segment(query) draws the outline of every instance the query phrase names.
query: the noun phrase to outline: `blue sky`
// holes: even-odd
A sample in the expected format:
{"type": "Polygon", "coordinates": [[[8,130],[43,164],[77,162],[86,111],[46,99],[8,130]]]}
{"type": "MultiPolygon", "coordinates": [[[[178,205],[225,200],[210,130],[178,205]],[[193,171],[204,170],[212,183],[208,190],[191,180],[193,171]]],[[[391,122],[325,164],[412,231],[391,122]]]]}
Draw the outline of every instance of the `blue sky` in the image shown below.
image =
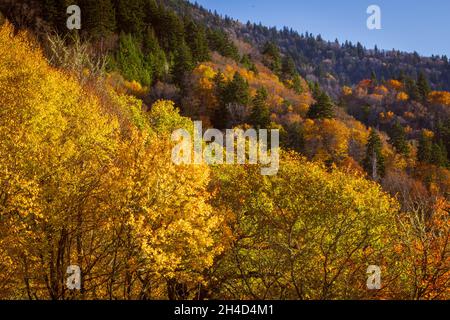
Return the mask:
{"type": "Polygon", "coordinates": [[[286,26],[291,27],[301,33],[307,31],[315,35],[321,34],[324,39],[333,41],[336,37],[341,41],[349,40],[355,43],[359,41],[368,48],[373,48],[376,43],[380,49],[397,49],[410,52],[416,51],[420,54],[429,56],[433,54],[450,56],[450,0],[369,0],[236,0],[196,0],[200,4],[207,9],[216,10],[220,14],[227,15],[243,22],[251,21],[265,25],[281,27],[286,26]],[[369,15],[366,12],[368,6],[373,4],[378,5],[381,9],[382,30],[369,30],[365,24],[369,15]]]}

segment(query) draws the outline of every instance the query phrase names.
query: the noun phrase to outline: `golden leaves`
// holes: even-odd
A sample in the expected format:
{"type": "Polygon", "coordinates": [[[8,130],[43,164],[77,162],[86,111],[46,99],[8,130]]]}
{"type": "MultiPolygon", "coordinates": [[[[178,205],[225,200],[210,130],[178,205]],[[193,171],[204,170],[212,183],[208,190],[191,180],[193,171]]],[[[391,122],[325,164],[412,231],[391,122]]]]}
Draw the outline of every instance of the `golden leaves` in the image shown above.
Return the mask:
{"type": "Polygon", "coordinates": [[[399,92],[396,97],[397,101],[407,101],[409,98],[408,94],[404,92],[399,92]]]}
{"type": "Polygon", "coordinates": [[[434,91],[430,93],[428,98],[431,104],[441,104],[446,106],[450,106],[450,92],[444,91],[434,91]]]}
{"type": "MultiPolygon", "coordinates": [[[[1,254],[6,250],[7,256],[4,261],[12,261],[22,269],[14,281],[20,281],[16,291],[24,298],[24,284],[18,279],[37,278],[30,286],[33,293],[42,298],[65,295],[62,286],[64,273],[53,268],[57,264],[62,268],[77,261],[83,272],[86,279],[86,296],[95,297],[97,287],[109,281],[122,284],[130,277],[138,278],[141,273],[153,276],[152,281],[163,287],[165,279],[173,277],[196,284],[204,269],[210,267],[214,258],[223,249],[219,244],[221,219],[208,203],[210,196],[206,188],[209,182],[209,169],[204,166],[176,166],[172,163],[170,133],[177,127],[192,127],[189,119],[181,117],[171,101],[157,101],[148,115],[143,113],[141,101],[123,94],[117,94],[108,88],[82,87],[75,78],[49,67],[40,52],[33,49],[24,36],[10,37],[11,27],[0,28],[0,52],[4,53],[0,61],[0,95],[2,102],[0,114],[0,216],[4,224],[0,230],[1,254]],[[41,271],[49,274],[48,280],[38,275],[41,271]],[[11,241],[1,242],[8,237],[11,241]]],[[[103,296],[118,296],[123,292],[115,286],[102,288],[103,296]]],[[[130,83],[130,90],[139,91],[144,90],[138,84],[130,83]]],[[[139,287],[131,293],[137,296],[139,287]]]]}

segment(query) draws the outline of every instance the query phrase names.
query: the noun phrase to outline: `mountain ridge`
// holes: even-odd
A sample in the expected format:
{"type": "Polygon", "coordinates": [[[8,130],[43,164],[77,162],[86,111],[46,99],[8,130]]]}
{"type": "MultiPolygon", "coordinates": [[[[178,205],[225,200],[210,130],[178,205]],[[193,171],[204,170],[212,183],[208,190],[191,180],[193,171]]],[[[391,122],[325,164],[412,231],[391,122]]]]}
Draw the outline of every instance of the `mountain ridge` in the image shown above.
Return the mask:
{"type": "Polygon", "coordinates": [[[395,50],[389,50],[367,49],[359,43],[353,44],[347,41],[341,43],[322,40],[321,35],[301,34],[288,27],[281,29],[248,22],[244,23],[208,10],[197,4],[184,0],[164,0],[163,2],[182,13],[188,13],[194,11],[193,17],[213,26],[219,26],[242,40],[246,39],[261,49],[266,41],[272,41],[279,45],[282,53],[292,56],[301,75],[311,81],[319,80],[329,93],[336,97],[339,86],[356,84],[363,79],[370,78],[372,71],[380,78],[389,79],[398,77],[402,73],[415,79],[420,72],[424,72],[429,79],[433,88],[437,90],[450,90],[450,64],[446,55],[429,57],[420,55],[416,52],[410,52],[395,50]],[[323,76],[328,74],[332,76],[326,81],[322,81],[323,76]]]}

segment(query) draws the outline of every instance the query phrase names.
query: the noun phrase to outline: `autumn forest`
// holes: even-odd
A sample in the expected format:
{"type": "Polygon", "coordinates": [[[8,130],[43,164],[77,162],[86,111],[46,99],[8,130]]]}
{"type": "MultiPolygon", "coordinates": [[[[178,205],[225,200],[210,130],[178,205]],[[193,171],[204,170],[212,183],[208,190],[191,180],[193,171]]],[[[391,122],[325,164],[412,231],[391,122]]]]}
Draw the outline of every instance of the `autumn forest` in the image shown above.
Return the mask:
{"type": "Polygon", "coordinates": [[[241,300],[316,300],[355,299],[446,300],[450,298],[450,91],[450,66],[447,56],[424,57],[404,52],[367,49],[360,44],[329,42],[319,36],[269,28],[224,17],[183,0],[26,0],[20,1],[0,0],[0,299],[26,300],[241,300]],[[194,121],[201,121],[204,129],[279,129],[280,149],[279,171],[274,175],[261,175],[261,164],[225,165],[175,164],[171,159],[174,142],[170,135],[180,127],[191,131],[194,121]],[[82,28],[68,30],[66,8],[75,3],[82,9],[82,28]],[[381,287],[374,291],[367,288],[367,268],[373,264],[381,269],[381,287]],[[81,281],[77,291],[67,287],[67,267],[79,265],[81,281]]]}

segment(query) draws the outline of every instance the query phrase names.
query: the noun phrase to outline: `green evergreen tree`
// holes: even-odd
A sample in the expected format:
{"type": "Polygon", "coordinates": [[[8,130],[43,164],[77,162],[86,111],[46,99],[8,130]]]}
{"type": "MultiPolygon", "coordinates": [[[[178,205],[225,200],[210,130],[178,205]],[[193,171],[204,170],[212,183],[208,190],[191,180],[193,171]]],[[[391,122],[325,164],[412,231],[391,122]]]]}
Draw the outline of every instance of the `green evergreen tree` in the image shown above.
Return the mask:
{"type": "Polygon", "coordinates": [[[370,175],[372,179],[376,181],[383,177],[385,173],[385,159],[382,153],[382,143],[380,138],[378,134],[373,127],[370,132],[369,138],[366,147],[366,155],[363,161],[363,166],[366,172],[370,175]]]}
{"type": "Polygon", "coordinates": [[[248,70],[253,72],[256,74],[258,74],[258,71],[256,66],[252,60],[251,56],[248,54],[244,54],[241,59],[240,63],[248,70]]]}
{"type": "Polygon", "coordinates": [[[378,80],[375,72],[373,70],[371,73],[371,78],[372,84],[373,86],[377,86],[378,84],[378,80]]]}
{"type": "Polygon", "coordinates": [[[285,80],[293,79],[297,74],[295,63],[291,56],[287,56],[283,58],[282,65],[282,78],[285,80]]]}
{"type": "Polygon", "coordinates": [[[290,124],[286,124],[285,126],[286,133],[280,136],[281,140],[282,146],[286,148],[286,149],[290,149],[300,153],[304,151],[305,146],[305,142],[304,131],[303,127],[299,122],[295,122],[290,124]]]}
{"type": "Polygon", "coordinates": [[[429,93],[430,93],[431,89],[428,81],[426,78],[424,73],[420,71],[417,82],[417,87],[418,93],[422,101],[427,101],[429,93]]]}
{"type": "Polygon", "coordinates": [[[394,146],[398,153],[408,156],[410,151],[410,149],[406,138],[406,134],[404,129],[399,122],[396,122],[392,127],[390,131],[390,141],[393,146],[394,146]]]}
{"type": "Polygon", "coordinates": [[[154,31],[150,26],[144,39],[144,59],[147,67],[151,72],[153,76],[153,81],[158,80],[163,80],[166,75],[167,75],[169,70],[167,58],[165,53],[159,45],[158,39],[157,39],[154,31]]]}
{"type": "Polygon", "coordinates": [[[95,39],[100,38],[106,37],[112,34],[116,29],[116,19],[115,12],[112,0],[83,0],[81,8],[83,14],[84,12],[82,23],[83,21],[83,30],[91,37],[95,39]]]}
{"type": "Polygon", "coordinates": [[[219,52],[222,56],[230,58],[236,61],[236,62],[240,62],[240,58],[239,51],[233,42],[231,41],[226,33],[220,30],[213,30],[209,29],[207,34],[210,50],[219,52]]]}
{"type": "MultiPolygon", "coordinates": [[[[442,141],[446,151],[448,152],[450,149],[450,118],[448,118],[444,121],[439,121],[437,125],[437,134],[436,134],[438,141],[442,141]]],[[[449,157],[450,156],[447,152],[447,159],[450,160],[449,157]]]]}
{"type": "Polygon", "coordinates": [[[265,129],[269,128],[271,122],[270,119],[270,112],[269,107],[267,103],[268,93],[264,87],[260,87],[257,91],[255,98],[253,100],[253,107],[251,113],[249,117],[249,124],[250,124],[257,129],[265,129]]]}
{"type": "Polygon", "coordinates": [[[405,83],[406,79],[406,76],[404,70],[400,70],[398,77],[395,79],[401,82],[405,83]]]}
{"type": "Polygon", "coordinates": [[[432,150],[433,142],[431,138],[426,136],[423,132],[419,140],[418,151],[417,157],[420,162],[429,163],[431,163],[432,159],[432,150]]]}
{"type": "Polygon", "coordinates": [[[194,62],[199,63],[197,62],[202,62],[210,60],[210,55],[206,33],[205,29],[201,26],[196,24],[193,20],[187,20],[185,24],[186,41],[190,48],[192,53],[194,62]]]}
{"type": "Polygon", "coordinates": [[[225,82],[225,77],[221,70],[219,70],[214,77],[213,80],[214,85],[215,93],[216,96],[218,101],[221,101],[225,87],[226,83],[225,82]]]}
{"type": "Polygon", "coordinates": [[[162,9],[161,14],[161,23],[159,33],[158,33],[162,41],[161,46],[168,52],[174,52],[179,51],[179,47],[186,45],[185,40],[185,36],[184,23],[175,12],[168,10],[162,9]]]}
{"type": "Polygon", "coordinates": [[[239,72],[235,72],[233,79],[227,84],[223,93],[223,100],[226,104],[230,103],[234,103],[239,104],[244,106],[248,106],[250,102],[250,98],[249,85],[247,81],[241,76],[239,72]]]}
{"type": "Polygon", "coordinates": [[[432,147],[431,156],[431,163],[437,166],[444,167],[448,166],[447,153],[447,151],[444,144],[442,140],[440,140],[439,143],[434,143],[432,147]]]}
{"type": "Polygon", "coordinates": [[[222,129],[226,129],[227,124],[229,120],[229,113],[226,107],[226,102],[224,97],[225,95],[226,85],[225,78],[222,72],[219,70],[215,76],[213,80],[214,84],[214,89],[215,93],[218,103],[218,105],[214,111],[212,118],[212,123],[215,128],[222,129]]]}
{"type": "Polygon", "coordinates": [[[147,26],[152,26],[154,29],[157,24],[159,24],[161,19],[160,14],[160,9],[157,4],[156,0],[142,0],[144,1],[143,5],[144,9],[144,24],[147,26]]]}
{"type": "Polygon", "coordinates": [[[334,110],[333,112],[334,106],[330,97],[323,91],[315,94],[319,94],[316,100],[316,103],[313,104],[308,111],[307,117],[313,119],[332,119],[334,116],[334,110]]]}
{"type": "Polygon", "coordinates": [[[144,24],[145,13],[144,10],[144,0],[115,0],[115,8],[117,20],[117,26],[119,30],[125,33],[129,33],[135,36],[139,36],[145,31],[144,24]]]}
{"type": "Polygon", "coordinates": [[[220,71],[214,79],[217,95],[218,93],[219,106],[216,110],[213,119],[213,123],[216,128],[221,129],[225,129],[229,122],[229,115],[228,106],[231,104],[235,104],[246,107],[250,104],[250,97],[249,84],[237,71],[234,75],[233,79],[227,83],[225,83],[223,76],[220,71]]]}
{"type": "Polygon", "coordinates": [[[121,33],[119,39],[119,48],[112,63],[112,67],[118,69],[126,79],[139,81],[142,85],[150,85],[152,81],[152,74],[145,62],[143,54],[136,39],[130,34],[121,33]]]}
{"type": "Polygon", "coordinates": [[[404,80],[406,90],[410,98],[411,99],[417,101],[421,100],[421,95],[419,91],[418,87],[415,81],[409,77],[405,77],[405,82],[404,80]]]}
{"type": "Polygon", "coordinates": [[[315,83],[309,82],[308,83],[308,84],[312,93],[313,98],[317,101],[322,93],[322,91],[318,82],[313,82],[315,83]]]}
{"type": "Polygon", "coordinates": [[[304,91],[302,85],[302,83],[300,75],[297,72],[292,79],[293,84],[292,85],[292,89],[298,94],[302,94],[304,91]]]}
{"type": "Polygon", "coordinates": [[[67,17],[66,12],[67,8],[71,3],[67,0],[43,0],[42,8],[44,8],[43,12],[43,16],[46,21],[57,31],[64,33],[66,33],[68,30],[66,26],[66,21],[67,17]]]}
{"type": "Polygon", "coordinates": [[[264,62],[275,74],[279,75],[281,74],[282,64],[281,56],[280,51],[278,47],[275,43],[271,42],[266,42],[262,53],[267,57],[264,62]]]}
{"type": "Polygon", "coordinates": [[[193,70],[194,66],[191,50],[183,40],[180,45],[175,52],[174,59],[174,63],[172,71],[173,78],[175,83],[182,87],[184,86],[185,75],[193,70]]]}

